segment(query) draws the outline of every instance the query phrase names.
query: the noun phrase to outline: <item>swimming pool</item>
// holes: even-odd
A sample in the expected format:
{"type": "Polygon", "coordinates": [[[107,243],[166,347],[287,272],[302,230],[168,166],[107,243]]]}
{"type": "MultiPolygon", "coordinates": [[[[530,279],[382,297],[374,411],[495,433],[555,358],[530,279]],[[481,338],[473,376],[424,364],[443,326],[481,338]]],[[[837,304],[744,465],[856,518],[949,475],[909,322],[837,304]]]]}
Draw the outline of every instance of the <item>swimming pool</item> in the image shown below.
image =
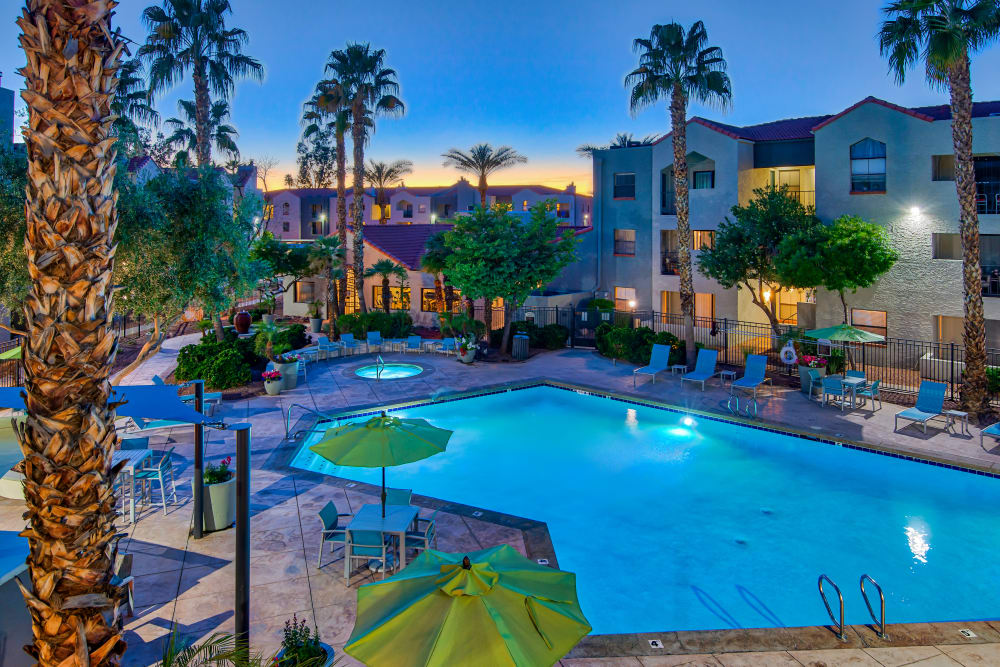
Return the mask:
{"type": "Polygon", "coordinates": [[[374,379],[378,378],[384,380],[401,379],[416,376],[423,372],[423,367],[414,364],[398,363],[387,363],[383,365],[381,374],[378,373],[378,366],[374,364],[363,366],[355,370],[355,374],[360,377],[367,379],[374,379]]]}
{"type": "MultiPolygon", "coordinates": [[[[422,417],[455,431],[446,453],[387,471],[389,484],[422,494],[546,522],[562,569],[576,572],[580,601],[596,633],[817,625],[828,621],[815,584],[820,573],[828,573],[843,589],[848,624],[869,621],[857,582],[867,572],[884,588],[889,623],[997,618],[999,609],[995,584],[1000,577],[1000,480],[682,413],[544,386],[397,410],[396,416],[422,417]]],[[[381,471],[332,466],[306,449],[319,435],[306,440],[291,465],[377,485],[381,471]]]]}

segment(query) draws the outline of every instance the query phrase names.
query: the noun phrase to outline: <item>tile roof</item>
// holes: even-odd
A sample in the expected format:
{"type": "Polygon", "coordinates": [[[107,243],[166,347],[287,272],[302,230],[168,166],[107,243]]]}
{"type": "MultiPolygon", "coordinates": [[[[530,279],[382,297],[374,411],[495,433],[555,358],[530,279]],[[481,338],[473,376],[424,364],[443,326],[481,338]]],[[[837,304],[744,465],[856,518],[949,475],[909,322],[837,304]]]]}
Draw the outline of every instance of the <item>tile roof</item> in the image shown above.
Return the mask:
{"type": "Polygon", "coordinates": [[[487,195],[512,195],[524,190],[528,190],[540,194],[566,194],[565,189],[559,189],[547,186],[539,185],[496,185],[487,187],[487,195]]]}
{"type": "MultiPolygon", "coordinates": [[[[285,193],[290,193],[296,196],[301,197],[322,196],[333,197],[337,196],[337,188],[284,188],[277,190],[273,190],[269,192],[269,196],[271,197],[285,193]]],[[[354,192],[352,187],[346,188],[346,194],[350,195],[354,192]]],[[[370,188],[366,190],[367,194],[372,195],[374,191],[370,188]]]]}
{"type": "MultiPolygon", "coordinates": [[[[932,117],[935,120],[950,120],[951,116],[950,105],[934,105],[936,106],[913,107],[911,111],[932,117]]],[[[972,118],[1000,115],[1000,101],[973,102],[972,118]]]]}
{"type": "Polygon", "coordinates": [[[148,162],[152,163],[153,161],[151,157],[147,155],[130,158],[127,165],[127,171],[130,173],[134,172],[140,169],[148,162]]]}

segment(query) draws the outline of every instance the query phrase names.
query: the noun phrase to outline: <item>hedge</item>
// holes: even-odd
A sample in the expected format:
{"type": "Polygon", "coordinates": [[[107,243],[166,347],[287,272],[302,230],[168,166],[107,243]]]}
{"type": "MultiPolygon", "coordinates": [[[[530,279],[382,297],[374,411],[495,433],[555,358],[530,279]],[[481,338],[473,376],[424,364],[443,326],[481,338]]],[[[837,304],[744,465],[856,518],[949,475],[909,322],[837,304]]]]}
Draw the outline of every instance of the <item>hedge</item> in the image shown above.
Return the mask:
{"type": "MultiPolygon", "coordinates": [[[[535,323],[527,321],[513,321],[511,325],[511,346],[514,334],[523,333],[529,335],[529,348],[543,348],[551,350],[563,349],[570,332],[565,326],[554,323],[539,327],[535,323]]],[[[499,347],[502,341],[503,328],[490,332],[490,344],[494,347],[499,347]]]]}
{"type": "Polygon", "coordinates": [[[599,352],[606,357],[625,360],[637,364],[648,364],[653,344],[671,345],[670,364],[686,363],[686,343],[670,332],[657,333],[648,327],[638,327],[618,326],[605,322],[599,325],[596,330],[596,345],[599,352]]]}
{"type": "Polygon", "coordinates": [[[351,333],[358,339],[364,340],[368,331],[379,331],[383,338],[404,338],[410,335],[413,329],[413,320],[408,312],[402,311],[387,313],[380,311],[371,311],[367,313],[353,313],[342,315],[337,319],[338,329],[343,333],[351,333]]]}

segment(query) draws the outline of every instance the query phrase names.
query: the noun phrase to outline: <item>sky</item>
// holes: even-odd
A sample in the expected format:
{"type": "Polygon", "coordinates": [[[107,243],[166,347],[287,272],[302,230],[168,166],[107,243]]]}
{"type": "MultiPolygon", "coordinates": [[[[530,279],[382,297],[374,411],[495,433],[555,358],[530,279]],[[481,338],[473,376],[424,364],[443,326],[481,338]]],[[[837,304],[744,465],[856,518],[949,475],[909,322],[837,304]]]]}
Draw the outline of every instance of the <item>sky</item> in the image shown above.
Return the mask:
{"type": "MultiPolygon", "coordinates": [[[[902,87],[889,75],[875,39],[883,0],[841,0],[831,3],[802,0],[753,3],[742,0],[623,0],[527,1],[384,0],[373,5],[331,0],[234,0],[229,25],[245,28],[251,37],[245,51],[265,66],[264,82],[241,81],[232,102],[234,124],[240,132],[238,144],[244,158],[274,157],[279,163],[268,181],[279,188],[285,173],[294,172],[301,106],[321,76],[329,53],[355,40],[386,50],[387,65],[397,71],[406,112],[402,118],[380,118],[366,156],[381,160],[410,159],[415,165],[407,185],[449,184],[460,174],[443,166],[440,154],[452,147],[465,149],[479,142],[511,146],[529,158],[527,164],[494,175],[491,183],[531,183],[563,188],[572,181],[584,192],[591,191],[591,163],[574,153],[577,145],[607,143],[619,132],[660,135],[670,130],[664,102],[631,115],[623,78],[637,63],[631,40],[647,36],[653,23],[704,21],[710,43],[723,49],[733,84],[733,104],[726,112],[693,104],[688,112],[737,125],[838,112],[870,94],[906,106],[948,103],[946,93],[928,87],[919,70],[911,73],[902,87]]],[[[15,72],[25,61],[17,41],[21,1],[4,0],[0,16],[0,65],[3,87],[19,90],[23,80],[15,72]]],[[[1000,99],[1000,78],[987,74],[1000,68],[1000,48],[994,47],[974,58],[973,87],[976,100],[1000,99]]],[[[146,33],[140,14],[151,0],[122,0],[114,21],[127,37],[141,43],[146,33]]],[[[156,102],[164,117],[175,115],[177,99],[194,97],[188,78],[156,102]]]]}

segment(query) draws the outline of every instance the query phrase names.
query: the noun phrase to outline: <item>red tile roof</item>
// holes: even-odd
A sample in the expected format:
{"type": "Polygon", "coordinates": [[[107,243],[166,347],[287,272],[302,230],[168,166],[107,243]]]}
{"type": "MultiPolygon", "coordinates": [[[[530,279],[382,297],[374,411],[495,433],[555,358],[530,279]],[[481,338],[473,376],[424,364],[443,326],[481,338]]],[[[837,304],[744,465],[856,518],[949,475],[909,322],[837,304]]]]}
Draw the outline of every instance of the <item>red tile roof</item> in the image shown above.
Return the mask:
{"type": "Polygon", "coordinates": [[[128,160],[127,171],[130,173],[134,172],[140,169],[148,162],[153,162],[151,158],[147,155],[137,157],[133,157],[128,160]]]}
{"type": "MultiPolygon", "coordinates": [[[[929,116],[936,120],[950,120],[951,116],[950,105],[937,105],[935,106],[915,107],[911,109],[914,112],[929,116]]],[[[973,102],[972,117],[976,118],[1000,115],[1000,101],[973,102]]]]}
{"type": "Polygon", "coordinates": [[[498,185],[494,186],[488,186],[487,191],[487,195],[502,196],[512,195],[524,190],[528,190],[540,194],[566,194],[565,189],[559,189],[547,186],[539,185],[498,185]]]}

